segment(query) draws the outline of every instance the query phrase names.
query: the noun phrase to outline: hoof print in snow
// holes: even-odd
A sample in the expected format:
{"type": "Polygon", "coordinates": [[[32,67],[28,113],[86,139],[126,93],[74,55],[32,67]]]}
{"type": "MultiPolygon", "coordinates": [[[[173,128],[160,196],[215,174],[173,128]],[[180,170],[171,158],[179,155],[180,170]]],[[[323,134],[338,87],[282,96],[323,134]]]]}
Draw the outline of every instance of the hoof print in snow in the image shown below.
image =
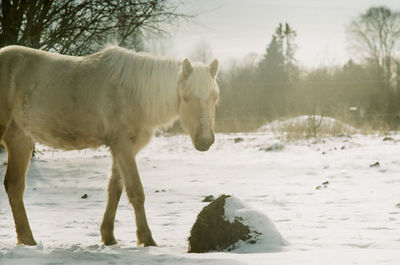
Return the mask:
{"type": "Polygon", "coordinates": [[[233,139],[234,143],[238,143],[243,141],[245,140],[241,137],[237,137],[233,139]]]}
{"type": "Polygon", "coordinates": [[[380,166],[380,163],[378,162],[376,162],[372,164],[371,163],[370,167],[376,167],[380,166]]]}
{"type": "Polygon", "coordinates": [[[80,197],[83,199],[89,198],[88,197],[88,196],[86,193],[80,197]]]}
{"type": "Polygon", "coordinates": [[[268,217],[249,208],[237,199],[229,195],[220,195],[215,201],[204,207],[197,217],[196,221],[192,228],[190,236],[188,240],[189,242],[188,252],[200,253],[214,251],[263,252],[280,251],[283,246],[287,244],[268,217]]]}
{"type": "Polygon", "coordinates": [[[276,143],[272,144],[266,147],[263,147],[259,148],[259,151],[269,152],[274,151],[280,151],[284,149],[284,145],[280,143],[276,143]]]}
{"type": "Polygon", "coordinates": [[[324,189],[328,187],[329,183],[329,181],[326,181],[321,184],[323,185],[318,185],[316,188],[316,190],[324,189]]]}
{"type": "Polygon", "coordinates": [[[206,195],[202,201],[203,202],[210,202],[215,201],[215,197],[212,195],[208,195],[207,197],[206,195]]]}

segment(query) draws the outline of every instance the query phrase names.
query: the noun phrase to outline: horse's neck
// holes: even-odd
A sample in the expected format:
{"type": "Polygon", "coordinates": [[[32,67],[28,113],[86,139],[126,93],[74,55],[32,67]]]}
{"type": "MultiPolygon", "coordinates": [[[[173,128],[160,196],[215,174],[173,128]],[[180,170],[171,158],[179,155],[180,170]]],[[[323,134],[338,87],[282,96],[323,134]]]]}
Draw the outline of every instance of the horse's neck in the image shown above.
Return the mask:
{"type": "Polygon", "coordinates": [[[163,125],[167,124],[169,125],[178,118],[179,112],[179,106],[178,93],[177,88],[178,84],[177,83],[170,86],[166,86],[160,90],[166,89],[173,90],[166,93],[160,92],[158,99],[154,98],[156,102],[153,102],[153,106],[151,109],[150,117],[149,117],[151,121],[158,125],[163,125]]]}
{"type": "Polygon", "coordinates": [[[152,91],[147,91],[146,87],[142,92],[147,94],[141,96],[146,99],[145,112],[150,122],[157,126],[171,123],[178,118],[179,110],[178,89],[179,71],[179,64],[167,64],[162,71],[158,70],[149,82],[149,88],[152,91]]]}
{"type": "Polygon", "coordinates": [[[110,79],[119,87],[123,87],[123,97],[130,102],[132,107],[133,102],[141,107],[145,120],[152,126],[156,126],[171,122],[178,116],[179,109],[178,92],[178,88],[179,70],[182,64],[177,61],[158,59],[148,55],[132,53],[118,47],[113,47],[103,52],[103,62],[110,79]]]}

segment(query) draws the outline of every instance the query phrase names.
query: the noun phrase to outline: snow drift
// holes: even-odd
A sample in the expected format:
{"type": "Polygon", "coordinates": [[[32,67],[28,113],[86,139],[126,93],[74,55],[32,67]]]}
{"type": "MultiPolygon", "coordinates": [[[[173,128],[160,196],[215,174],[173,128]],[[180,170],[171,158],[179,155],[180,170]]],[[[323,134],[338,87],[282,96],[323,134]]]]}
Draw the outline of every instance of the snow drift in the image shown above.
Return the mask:
{"type": "Polygon", "coordinates": [[[276,252],[281,251],[284,246],[288,245],[288,243],[282,236],[268,216],[252,208],[235,197],[228,197],[225,202],[225,217],[227,221],[232,222],[239,219],[241,223],[249,227],[251,239],[244,241],[243,240],[238,242],[235,247],[234,252],[246,253],[255,252],[276,252]]]}

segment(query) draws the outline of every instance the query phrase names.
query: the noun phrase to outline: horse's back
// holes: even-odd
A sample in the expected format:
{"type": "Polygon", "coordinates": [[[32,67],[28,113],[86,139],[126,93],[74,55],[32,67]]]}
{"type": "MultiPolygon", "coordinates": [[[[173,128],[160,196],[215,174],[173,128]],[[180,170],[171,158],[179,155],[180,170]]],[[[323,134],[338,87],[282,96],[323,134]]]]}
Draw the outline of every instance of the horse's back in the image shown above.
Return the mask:
{"type": "Polygon", "coordinates": [[[71,93],[71,87],[76,86],[76,82],[81,82],[80,77],[84,75],[90,76],[90,64],[86,63],[84,68],[82,62],[85,57],[77,57],[61,55],[25,47],[19,46],[8,46],[0,50],[0,81],[5,90],[15,90],[13,94],[29,94],[41,92],[45,92],[50,93],[54,92],[59,93],[71,93]]]}
{"type": "Polygon", "coordinates": [[[87,147],[93,147],[103,144],[104,130],[100,111],[104,96],[103,90],[105,81],[98,75],[96,62],[88,57],[76,57],[60,55],[19,46],[12,46],[0,50],[0,80],[8,92],[7,96],[12,105],[12,118],[25,132],[36,140],[45,144],[66,149],[79,149],[87,147]]]}

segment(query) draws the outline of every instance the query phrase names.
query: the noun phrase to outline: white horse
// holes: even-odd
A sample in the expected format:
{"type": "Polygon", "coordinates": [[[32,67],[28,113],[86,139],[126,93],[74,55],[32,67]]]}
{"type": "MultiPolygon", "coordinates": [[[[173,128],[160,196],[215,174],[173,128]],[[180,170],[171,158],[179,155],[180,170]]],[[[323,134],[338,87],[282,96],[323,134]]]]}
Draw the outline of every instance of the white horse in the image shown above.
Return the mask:
{"type": "Polygon", "coordinates": [[[182,125],[190,135],[195,148],[200,151],[207,151],[214,141],[214,127],[215,107],[219,93],[216,78],[218,63],[216,59],[209,65],[192,65],[186,58],[183,62],[167,59],[156,58],[147,54],[137,53],[118,47],[109,47],[96,54],[80,57],[65,56],[18,46],[9,46],[0,50],[0,141],[6,147],[8,154],[8,162],[4,183],[14,217],[18,244],[36,245],[30,228],[23,201],[25,177],[35,142],[66,150],[98,147],[104,145],[110,148],[113,160],[111,177],[108,188],[108,200],[101,227],[102,242],[107,245],[117,244],[113,232],[116,209],[124,186],[130,202],[133,206],[136,218],[138,245],[156,246],[147,222],[144,205],[145,197],[135,160],[136,154],[148,143],[157,127],[171,123],[180,117],[182,125]]]}

